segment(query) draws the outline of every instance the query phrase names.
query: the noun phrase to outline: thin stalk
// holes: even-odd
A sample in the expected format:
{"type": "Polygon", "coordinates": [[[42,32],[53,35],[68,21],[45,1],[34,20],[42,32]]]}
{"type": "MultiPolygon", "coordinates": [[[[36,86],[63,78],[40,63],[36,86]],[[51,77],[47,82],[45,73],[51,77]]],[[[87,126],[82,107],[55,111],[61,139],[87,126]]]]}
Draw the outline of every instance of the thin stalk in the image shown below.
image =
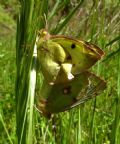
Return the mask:
{"type": "Polygon", "coordinates": [[[8,139],[10,143],[10,144],[14,144],[13,143],[10,136],[6,126],[5,125],[4,121],[1,114],[0,115],[0,120],[2,124],[7,135],[8,139]]]}

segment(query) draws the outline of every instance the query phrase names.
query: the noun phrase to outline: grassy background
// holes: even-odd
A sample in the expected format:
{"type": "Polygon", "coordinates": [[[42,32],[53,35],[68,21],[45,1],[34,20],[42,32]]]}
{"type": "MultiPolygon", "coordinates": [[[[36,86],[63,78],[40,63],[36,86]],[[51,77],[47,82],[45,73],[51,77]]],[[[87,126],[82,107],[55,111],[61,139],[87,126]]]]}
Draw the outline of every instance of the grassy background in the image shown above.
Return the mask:
{"type": "MultiPolygon", "coordinates": [[[[34,108],[34,113],[32,119],[34,119],[34,122],[32,122],[32,138],[28,134],[27,138],[34,140],[30,143],[41,144],[54,144],[52,143],[61,144],[74,144],[88,144],[119,144],[120,142],[120,75],[120,10],[119,12],[120,6],[119,0],[114,0],[94,1],[88,2],[87,0],[83,2],[81,6],[77,10],[70,18],[66,17],[70,14],[72,8],[73,10],[78,3],[78,0],[65,0],[62,4],[59,0],[58,2],[53,0],[54,1],[50,1],[48,7],[45,5],[46,11],[48,11],[48,24],[50,33],[60,33],[85,40],[93,42],[104,50],[106,54],[104,58],[92,68],[92,71],[101,76],[107,81],[107,89],[98,97],[83,104],[78,107],[67,112],[62,113],[57,115],[52,119],[48,120],[40,115],[34,108]],[[67,20],[59,26],[58,23],[64,21],[65,17],[67,20]],[[56,10],[56,13],[53,12],[56,10]],[[57,6],[57,10],[55,9],[57,6]]],[[[13,0],[0,0],[0,68],[0,135],[0,143],[17,143],[16,128],[16,110],[15,101],[16,103],[15,94],[15,80],[16,68],[15,57],[16,49],[15,51],[16,31],[16,18],[18,10],[21,4],[13,0]]],[[[35,26],[31,28],[37,30],[39,29],[36,27],[41,27],[45,24],[40,23],[39,26],[35,26]]],[[[22,120],[19,116],[18,112],[17,122],[22,120]]],[[[19,131],[18,133],[18,137],[21,138],[19,131]]],[[[30,41],[32,36],[30,38],[25,41],[30,41]]],[[[40,17],[38,17],[37,21],[40,21],[40,17]]],[[[20,107],[19,113],[23,109],[20,107]]],[[[24,138],[26,136],[23,132],[24,138]]],[[[24,102],[24,99],[20,100],[24,102]]],[[[39,12],[42,13],[42,10],[39,12]]],[[[17,56],[18,62],[19,60],[17,56]]]]}

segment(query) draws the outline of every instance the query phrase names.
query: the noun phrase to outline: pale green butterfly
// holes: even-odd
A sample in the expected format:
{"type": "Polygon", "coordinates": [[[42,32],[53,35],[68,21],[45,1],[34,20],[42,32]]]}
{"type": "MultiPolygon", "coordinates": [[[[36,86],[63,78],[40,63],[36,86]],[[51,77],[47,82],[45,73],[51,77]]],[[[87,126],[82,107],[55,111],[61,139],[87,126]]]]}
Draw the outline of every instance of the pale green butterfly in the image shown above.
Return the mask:
{"type": "Polygon", "coordinates": [[[38,55],[38,59],[44,79],[43,85],[41,89],[40,95],[38,99],[37,107],[43,114],[47,116],[51,114],[52,113],[57,113],[69,109],[86,101],[86,100],[95,96],[105,89],[106,84],[103,80],[87,71],[91,66],[95,64],[104,54],[104,52],[99,48],[97,46],[87,42],[67,37],[60,35],[51,36],[45,29],[42,29],[39,34],[39,39],[37,43],[38,55]]]}
{"type": "Polygon", "coordinates": [[[40,37],[37,43],[38,47],[38,57],[41,68],[42,71],[45,78],[48,83],[52,83],[57,82],[64,81],[66,80],[60,79],[57,81],[56,79],[60,70],[66,74],[66,79],[70,79],[74,78],[74,74],[78,74],[86,70],[96,63],[95,62],[99,60],[104,54],[104,53],[101,49],[96,46],[92,44],[87,42],[74,39],[63,36],[58,35],[56,36],[51,36],[46,30],[42,29],[40,32],[40,37]]]}

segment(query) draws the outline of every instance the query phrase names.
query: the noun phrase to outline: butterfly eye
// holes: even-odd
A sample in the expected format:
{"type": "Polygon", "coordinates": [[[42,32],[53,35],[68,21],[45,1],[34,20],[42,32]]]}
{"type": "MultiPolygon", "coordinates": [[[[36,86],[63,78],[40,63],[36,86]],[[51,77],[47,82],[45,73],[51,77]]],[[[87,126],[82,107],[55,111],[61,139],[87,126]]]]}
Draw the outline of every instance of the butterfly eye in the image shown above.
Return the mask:
{"type": "Polygon", "coordinates": [[[74,43],[72,43],[71,47],[73,50],[76,46],[74,43]]]}
{"type": "Polygon", "coordinates": [[[39,37],[43,37],[47,35],[49,33],[45,30],[43,29],[39,31],[38,30],[38,35],[39,37]]]}
{"type": "Polygon", "coordinates": [[[44,36],[48,35],[47,34],[47,31],[43,31],[42,34],[44,36]]]}

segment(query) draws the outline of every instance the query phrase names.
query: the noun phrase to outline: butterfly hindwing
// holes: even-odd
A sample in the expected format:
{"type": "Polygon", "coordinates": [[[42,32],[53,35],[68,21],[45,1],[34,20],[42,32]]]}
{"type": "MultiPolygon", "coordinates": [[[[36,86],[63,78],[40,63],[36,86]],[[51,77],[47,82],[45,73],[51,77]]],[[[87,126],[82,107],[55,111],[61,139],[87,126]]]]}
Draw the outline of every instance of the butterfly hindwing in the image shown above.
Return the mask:
{"type": "Polygon", "coordinates": [[[38,99],[38,107],[45,115],[45,113],[48,114],[61,112],[67,110],[80,104],[83,103],[89,99],[90,99],[98,95],[102,91],[105,89],[106,85],[106,83],[101,79],[95,75],[89,72],[85,72],[78,75],[76,75],[74,79],[68,82],[61,84],[55,84],[52,86],[46,83],[44,83],[40,93],[41,95],[38,99]]]}

